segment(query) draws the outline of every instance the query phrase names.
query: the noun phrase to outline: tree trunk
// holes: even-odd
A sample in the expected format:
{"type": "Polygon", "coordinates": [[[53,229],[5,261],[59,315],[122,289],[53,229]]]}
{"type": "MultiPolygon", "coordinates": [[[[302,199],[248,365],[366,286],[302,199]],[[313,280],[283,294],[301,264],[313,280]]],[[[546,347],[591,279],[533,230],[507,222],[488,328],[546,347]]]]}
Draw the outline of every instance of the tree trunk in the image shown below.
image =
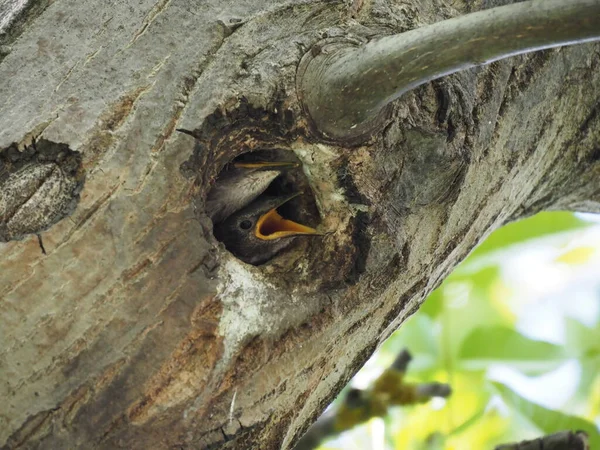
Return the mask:
{"type": "Polygon", "coordinates": [[[39,192],[27,198],[52,212],[2,231],[7,242],[0,245],[0,445],[6,448],[174,448],[289,449],[370,355],[481,240],[502,224],[548,209],[600,211],[600,45],[586,44],[515,57],[453,75],[413,90],[392,104],[384,127],[358,146],[326,143],[310,131],[297,96],[295,76],[300,59],[325,37],[365,42],[506,1],[421,2],[417,0],[311,1],[276,0],[124,1],[59,0],[33,2],[10,20],[0,42],[0,169],[4,192],[29,192],[15,179],[44,171],[39,192]],[[212,236],[212,224],[204,212],[204,199],[222,166],[247,151],[274,148],[293,152],[299,159],[319,212],[321,237],[299,240],[265,265],[253,266],[239,261],[212,236]],[[61,183],[49,183],[57,173],[61,183]]]}

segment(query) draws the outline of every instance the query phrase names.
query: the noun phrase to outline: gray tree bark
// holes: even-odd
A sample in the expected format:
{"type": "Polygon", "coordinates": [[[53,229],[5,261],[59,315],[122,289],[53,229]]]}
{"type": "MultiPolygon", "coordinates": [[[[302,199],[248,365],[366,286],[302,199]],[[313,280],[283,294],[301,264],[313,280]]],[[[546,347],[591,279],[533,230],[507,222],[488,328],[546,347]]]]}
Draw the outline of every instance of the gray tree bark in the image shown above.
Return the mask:
{"type": "MultiPolygon", "coordinates": [[[[392,104],[387,123],[359,146],[327,144],[309,130],[296,93],[295,74],[302,56],[326,36],[365,42],[506,1],[367,0],[352,3],[320,0],[105,1],[59,0],[32,3],[8,23],[0,43],[0,148],[30,152],[33,140],[65,144],[82,159],[75,178],[83,185],[74,211],[41,233],[46,255],[33,234],[0,245],[0,445],[6,448],[245,448],[289,449],[368,357],[483,238],[506,222],[550,209],[600,211],[600,45],[587,44],[515,57],[459,73],[412,90],[392,104]],[[264,266],[251,266],[238,261],[216,241],[202,201],[221,167],[242,152],[267,148],[290,150],[301,160],[321,217],[322,238],[302,240],[264,266]],[[176,130],[192,130],[197,139],[176,130]]],[[[9,171],[18,168],[17,156],[5,163],[9,171]]]]}
{"type": "Polygon", "coordinates": [[[540,449],[561,450],[590,450],[588,439],[588,437],[585,432],[562,431],[551,435],[544,436],[538,439],[525,441],[497,446],[494,450],[536,450],[540,449]]]}

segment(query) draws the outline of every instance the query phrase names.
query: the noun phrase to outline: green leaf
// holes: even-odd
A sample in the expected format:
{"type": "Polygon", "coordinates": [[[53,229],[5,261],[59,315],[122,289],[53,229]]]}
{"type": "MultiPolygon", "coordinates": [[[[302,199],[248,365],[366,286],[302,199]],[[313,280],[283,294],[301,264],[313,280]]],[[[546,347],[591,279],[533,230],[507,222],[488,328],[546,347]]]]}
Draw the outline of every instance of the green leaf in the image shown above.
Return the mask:
{"type": "Polygon", "coordinates": [[[572,318],[566,316],[565,320],[565,335],[566,339],[565,348],[568,353],[579,360],[581,371],[581,377],[578,386],[577,392],[573,400],[585,403],[589,402],[589,396],[598,373],[598,367],[600,367],[600,328],[599,324],[591,328],[572,318]]]}
{"type": "Polygon", "coordinates": [[[419,315],[426,315],[433,319],[437,318],[443,311],[443,300],[442,287],[439,287],[429,295],[424,303],[419,310],[419,315]]]}
{"type": "Polygon", "coordinates": [[[553,410],[548,409],[532,402],[522,397],[503,384],[494,382],[493,386],[501,396],[507,405],[516,411],[544,434],[550,434],[561,431],[568,430],[574,431],[581,430],[586,432],[590,439],[590,449],[600,448],[600,435],[596,426],[592,423],[582,418],[566,414],[553,410]]]}
{"type": "Polygon", "coordinates": [[[499,362],[512,365],[528,373],[551,370],[566,359],[565,351],[562,347],[546,342],[529,339],[513,329],[501,326],[481,327],[473,330],[463,341],[459,354],[459,358],[463,366],[470,369],[483,369],[493,362],[499,362]]]}
{"type": "Polygon", "coordinates": [[[407,322],[402,325],[402,331],[394,333],[381,347],[380,352],[382,366],[386,367],[392,363],[402,349],[407,348],[410,352],[413,358],[408,369],[411,374],[438,370],[443,367],[437,342],[433,333],[434,323],[429,316],[417,314],[410,318],[407,322]]]}
{"type": "Polygon", "coordinates": [[[576,356],[581,359],[600,357],[600,327],[598,326],[592,328],[588,327],[577,320],[566,316],[565,321],[566,347],[572,355],[576,356]]]}
{"type": "Polygon", "coordinates": [[[471,260],[493,251],[547,235],[588,227],[592,224],[581,219],[572,213],[568,212],[541,212],[530,218],[508,224],[493,233],[479,246],[475,249],[469,257],[471,260]]]}
{"type": "Polygon", "coordinates": [[[449,432],[447,436],[451,436],[456,435],[462,433],[477,423],[485,414],[487,406],[482,408],[474,413],[470,418],[466,420],[460,425],[449,432]]]}
{"type": "Polygon", "coordinates": [[[467,282],[473,285],[473,288],[485,294],[489,292],[490,287],[501,277],[500,267],[496,264],[492,264],[479,267],[470,266],[468,271],[457,270],[449,276],[445,285],[456,282],[467,282]]]}

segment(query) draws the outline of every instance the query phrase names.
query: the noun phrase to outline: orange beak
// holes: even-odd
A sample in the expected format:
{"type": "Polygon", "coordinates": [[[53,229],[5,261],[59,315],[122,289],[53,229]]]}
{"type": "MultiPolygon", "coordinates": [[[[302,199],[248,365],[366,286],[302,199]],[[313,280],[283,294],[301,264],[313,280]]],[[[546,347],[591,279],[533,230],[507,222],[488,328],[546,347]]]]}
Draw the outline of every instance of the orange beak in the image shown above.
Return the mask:
{"type": "Polygon", "coordinates": [[[295,162],[277,161],[255,161],[250,161],[246,162],[234,162],[233,165],[235,168],[242,169],[261,169],[265,170],[288,169],[295,168],[299,166],[299,164],[295,162]]]}
{"type": "Polygon", "coordinates": [[[320,233],[315,229],[284,218],[277,212],[277,208],[301,193],[297,193],[285,199],[278,205],[261,216],[257,222],[255,229],[255,235],[258,239],[265,240],[272,240],[300,235],[320,235],[320,233]]]}

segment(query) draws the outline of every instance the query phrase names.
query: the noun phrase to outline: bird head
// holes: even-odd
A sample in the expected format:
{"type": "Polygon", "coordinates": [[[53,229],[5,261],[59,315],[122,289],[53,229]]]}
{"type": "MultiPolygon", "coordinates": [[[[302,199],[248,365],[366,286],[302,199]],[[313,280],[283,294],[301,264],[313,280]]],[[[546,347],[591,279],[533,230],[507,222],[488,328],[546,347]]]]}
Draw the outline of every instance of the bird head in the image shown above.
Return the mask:
{"type": "Polygon", "coordinates": [[[232,214],[225,220],[214,227],[214,234],[226,247],[232,253],[240,259],[251,264],[260,264],[266,262],[286,247],[290,245],[294,238],[301,236],[312,236],[321,235],[315,229],[285,218],[276,209],[299,195],[299,192],[291,195],[273,197],[261,196],[244,208],[232,214]]]}
{"type": "Polygon", "coordinates": [[[271,161],[249,161],[245,162],[235,162],[226,167],[207,196],[205,208],[214,225],[220,223],[232,214],[248,205],[266,190],[273,180],[287,170],[297,167],[299,163],[293,162],[271,161]]]}

